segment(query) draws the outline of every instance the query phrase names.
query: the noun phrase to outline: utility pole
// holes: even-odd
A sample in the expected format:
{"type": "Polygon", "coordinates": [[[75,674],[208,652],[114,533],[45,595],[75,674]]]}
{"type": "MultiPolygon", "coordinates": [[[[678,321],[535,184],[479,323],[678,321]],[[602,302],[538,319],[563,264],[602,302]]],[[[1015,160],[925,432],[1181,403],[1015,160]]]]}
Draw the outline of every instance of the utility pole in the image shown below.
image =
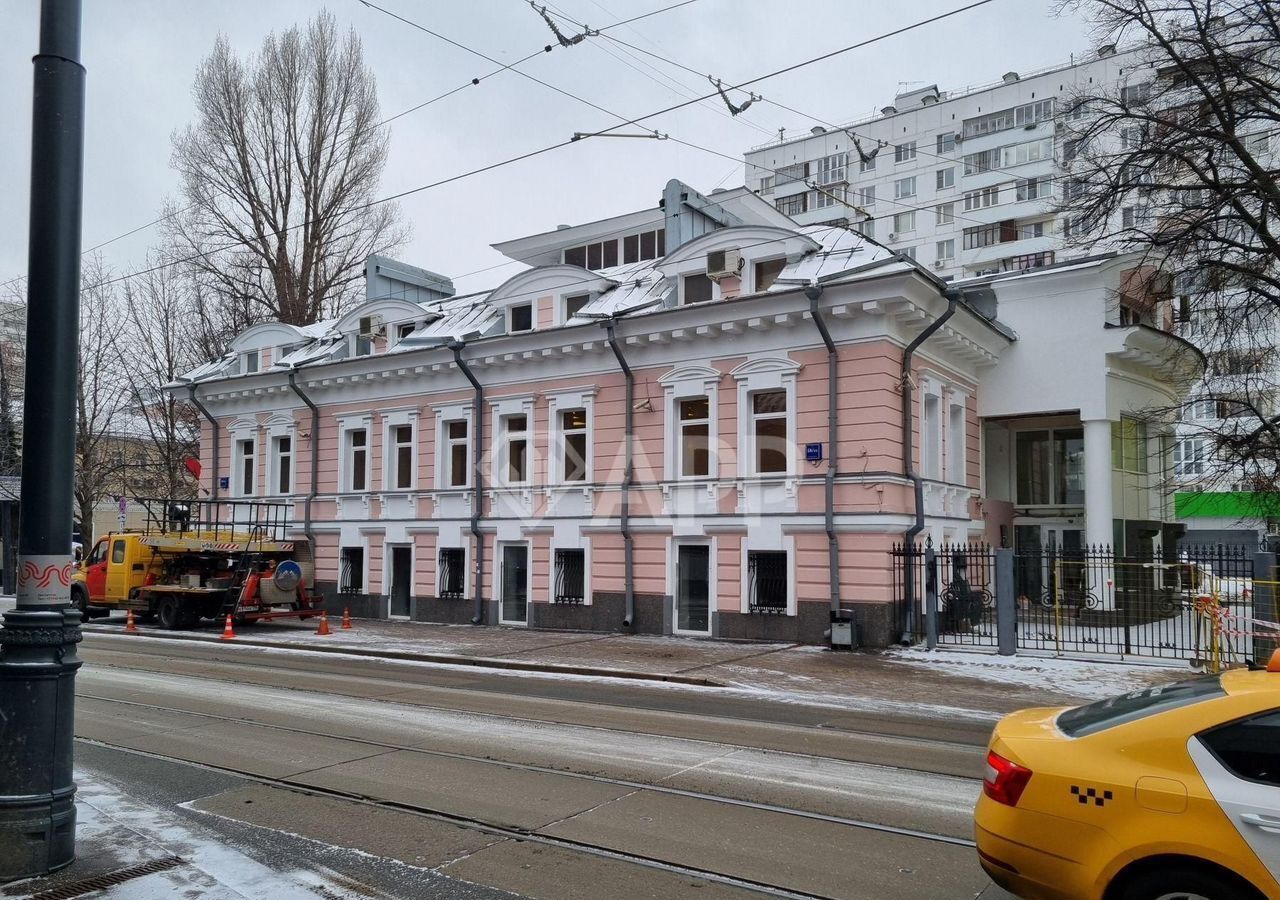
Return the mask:
{"type": "Polygon", "coordinates": [[[79,62],[81,0],[41,0],[39,52],[34,58],[32,146],[27,321],[27,352],[24,406],[25,438],[22,468],[22,512],[19,525],[17,607],[5,614],[0,636],[0,865],[0,881],[41,874],[66,866],[75,859],[75,785],[73,781],[74,679],[79,666],[80,614],[70,607],[71,531],[79,309],[85,70],[79,62]]]}

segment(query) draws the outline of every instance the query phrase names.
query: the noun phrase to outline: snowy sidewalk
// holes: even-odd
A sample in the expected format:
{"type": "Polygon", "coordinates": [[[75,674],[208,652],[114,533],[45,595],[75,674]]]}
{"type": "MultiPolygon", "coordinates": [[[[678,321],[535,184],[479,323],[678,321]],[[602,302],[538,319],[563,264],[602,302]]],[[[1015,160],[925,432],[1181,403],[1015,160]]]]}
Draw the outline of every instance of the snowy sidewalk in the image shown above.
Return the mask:
{"type": "MultiPolygon", "coordinates": [[[[475,666],[516,677],[600,678],[621,677],[696,686],[724,687],[776,702],[848,707],[935,716],[956,715],[985,718],[1031,705],[1068,705],[1191,676],[1189,667],[1070,660],[1027,656],[1003,657],[979,653],[898,649],[880,653],[845,653],[807,645],[742,642],[642,635],[598,634],[355,619],[353,630],[342,630],[334,620],[332,636],[316,636],[315,622],[282,620],[241,628],[233,646],[277,651],[338,653],[396,659],[418,665],[475,666]]],[[[150,640],[219,641],[216,627],[170,634],[144,622],[138,642],[142,647],[150,640]]],[[[118,616],[86,625],[88,634],[121,634],[124,620],[118,616]]]]}

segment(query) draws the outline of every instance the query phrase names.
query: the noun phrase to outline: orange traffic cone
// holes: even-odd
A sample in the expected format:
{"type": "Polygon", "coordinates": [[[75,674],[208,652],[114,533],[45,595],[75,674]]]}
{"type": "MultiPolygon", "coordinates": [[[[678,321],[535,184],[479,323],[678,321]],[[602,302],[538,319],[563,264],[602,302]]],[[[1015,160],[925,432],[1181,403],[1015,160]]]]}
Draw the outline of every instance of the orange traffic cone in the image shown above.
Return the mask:
{"type": "Polygon", "coordinates": [[[341,626],[342,629],[352,629],[352,624],[349,609],[350,608],[344,607],[343,616],[341,626]]]}
{"type": "Polygon", "coordinates": [[[134,612],[132,610],[128,610],[124,633],[137,635],[140,634],[135,622],[134,612]]]}
{"type": "Polygon", "coordinates": [[[233,630],[232,617],[229,613],[225,620],[224,630],[220,640],[231,640],[237,638],[233,630]]]}
{"type": "Polygon", "coordinates": [[[320,636],[328,636],[333,634],[329,627],[327,619],[327,613],[322,610],[320,617],[320,622],[316,634],[320,636]]]}

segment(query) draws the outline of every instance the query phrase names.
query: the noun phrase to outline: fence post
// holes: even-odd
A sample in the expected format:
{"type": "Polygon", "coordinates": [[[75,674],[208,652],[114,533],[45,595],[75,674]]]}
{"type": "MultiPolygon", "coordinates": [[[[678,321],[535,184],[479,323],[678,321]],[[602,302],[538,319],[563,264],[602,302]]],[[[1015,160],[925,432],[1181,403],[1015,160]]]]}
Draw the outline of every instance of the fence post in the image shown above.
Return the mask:
{"type": "Polygon", "coordinates": [[[1014,578],[1014,550],[1005,548],[995,549],[995,598],[997,625],[998,651],[1000,655],[1015,655],[1017,651],[1017,603],[1014,578]]]}
{"type": "MultiPolygon", "coordinates": [[[[1253,557],[1252,588],[1252,598],[1251,609],[1246,611],[1247,616],[1270,622],[1280,621],[1277,617],[1277,598],[1275,570],[1277,563],[1277,555],[1272,552],[1256,552],[1253,557]]],[[[1256,662],[1265,664],[1278,645],[1275,639],[1253,638],[1253,657],[1256,662]]],[[[1251,623],[1248,630],[1254,630],[1251,623]]]]}
{"type": "Polygon", "coordinates": [[[925,617],[927,649],[931,650],[936,649],[938,642],[938,596],[936,552],[930,544],[924,551],[925,577],[925,617]]]}

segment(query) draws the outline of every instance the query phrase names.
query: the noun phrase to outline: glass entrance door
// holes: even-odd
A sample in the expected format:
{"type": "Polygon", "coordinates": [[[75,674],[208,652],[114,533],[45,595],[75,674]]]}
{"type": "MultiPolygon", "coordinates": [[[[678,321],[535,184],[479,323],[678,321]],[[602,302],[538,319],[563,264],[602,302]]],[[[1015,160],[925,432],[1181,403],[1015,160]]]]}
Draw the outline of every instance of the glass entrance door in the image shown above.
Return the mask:
{"type": "Polygon", "coordinates": [[[676,584],[676,631],[710,633],[709,605],[710,597],[710,547],[706,545],[679,545],[677,549],[676,584]]]}
{"type": "Polygon", "coordinates": [[[412,572],[412,552],[410,547],[396,546],[390,548],[391,558],[390,587],[389,596],[390,600],[389,615],[393,617],[408,617],[410,613],[410,603],[412,572]]]}
{"type": "Polygon", "coordinates": [[[528,585],[529,575],[529,547],[525,544],[503,544],[501,562],[501,607],[500,618],[502,623],[523,624],[527,622],[528,585]]]}

